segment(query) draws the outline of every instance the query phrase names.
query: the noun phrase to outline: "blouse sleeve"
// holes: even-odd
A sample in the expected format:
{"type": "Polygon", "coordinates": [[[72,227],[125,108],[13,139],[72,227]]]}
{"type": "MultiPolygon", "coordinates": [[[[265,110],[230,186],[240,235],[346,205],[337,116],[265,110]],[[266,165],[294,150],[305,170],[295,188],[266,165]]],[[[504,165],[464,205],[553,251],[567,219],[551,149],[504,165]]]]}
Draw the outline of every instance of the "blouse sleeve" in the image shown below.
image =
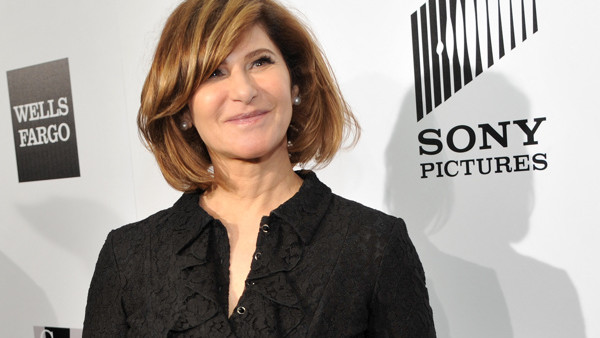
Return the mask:
{"type": "Polygon", "coordinates": [[[436,337],[432,311],[430,306],[423,268],[413,245],[409,238],[404,222],[400,219],[396,219],[393,229],[381,260],[375,288],[371,302],[369,321],[369,336],[378,337],[396,337],[427,338],[436,337]]]}
{"type": "Polygon", "coordinates": [[[122,286],[121,279],[113,249],[113,233],[111,232],[108,236],[100,252],[99,256],[92,279],[88,295],[83,332],[83,338],[92,337],[125,337],[128,327],[125,314],[122,306],[121,295],[122,286]]]}

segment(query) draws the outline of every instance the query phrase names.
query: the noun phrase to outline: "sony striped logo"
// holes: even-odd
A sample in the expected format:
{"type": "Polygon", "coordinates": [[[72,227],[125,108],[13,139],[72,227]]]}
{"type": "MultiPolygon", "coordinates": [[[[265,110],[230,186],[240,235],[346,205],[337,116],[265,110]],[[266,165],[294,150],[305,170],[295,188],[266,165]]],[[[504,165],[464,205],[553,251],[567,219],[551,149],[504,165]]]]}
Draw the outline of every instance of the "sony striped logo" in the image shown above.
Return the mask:
{"type": "Polygon", "coordinates": [[[490,67],[527,38],[538,31],[536,0],[429,0],[411,15],[417,122],[469,83],[486,69],[490,67]]]}

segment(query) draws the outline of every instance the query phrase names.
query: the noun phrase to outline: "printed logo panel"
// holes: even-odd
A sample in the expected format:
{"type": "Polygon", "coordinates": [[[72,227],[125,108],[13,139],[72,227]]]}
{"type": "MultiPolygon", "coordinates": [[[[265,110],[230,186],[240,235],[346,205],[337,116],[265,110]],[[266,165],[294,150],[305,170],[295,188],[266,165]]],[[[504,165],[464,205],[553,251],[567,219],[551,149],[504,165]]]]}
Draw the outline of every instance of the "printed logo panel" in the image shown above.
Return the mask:
{"type": "Polygon", "coordinates": [[[12,119],[15,149],[18,169],[19,182],[24,182],[72,177],[80,177],[80,172],[75,127],[74,114],[68,59],[59,60],[10,71],[7,74],[10,103],[10,111],[12,119]]]}
{"type": "Polygon", "coordinates": [[[435,115],[425,121],[425,117],[482,74],[538,31],[537,5],[535,0],[429,0],[411,15],[411,24],[415,85],[416,124],[423,126],[417,135],[420,179],[480,176],[525,172],[542,171],[548,169],[548,154],[539,147],[540,131],[546,123],[546,116],[531,116],[525,99],[521,100],[517,90],[501,74],[490,74],[464,96],[454,100],[458,104],[451,108],[453,125],[437,125],[435,115]],[[476,115],[482,118],[476,122],[471,118],[476,115]],[[503,101],[515,103],[510,105],[498,103],[503,101]]]}
{"type": "Polygon", "coordinates": [[[48,327],[34,326],[34,338],[82,338],[82,329],[57,328],[53,327],[48,327]]]}

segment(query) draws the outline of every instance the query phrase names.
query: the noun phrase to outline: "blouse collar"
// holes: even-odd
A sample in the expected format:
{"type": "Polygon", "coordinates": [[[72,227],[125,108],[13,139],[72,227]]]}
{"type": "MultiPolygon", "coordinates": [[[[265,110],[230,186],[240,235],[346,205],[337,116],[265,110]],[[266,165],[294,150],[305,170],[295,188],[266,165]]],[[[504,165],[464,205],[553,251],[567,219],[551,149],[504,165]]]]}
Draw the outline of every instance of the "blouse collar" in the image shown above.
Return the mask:
{"type": "MultiPolygon", "coordinates": [[[[323,184],[312,171],[303,170],[295,172],[304,180],[298,192],[288,200],[272,211],[270,217],[275,216],[290,224],[305,244],[309,243],[317,229],[320,221],[328,208],[332,195],[330,188],[323,184]]],[[[179,253],[195,240],[214,219],[203,209],[199,205],[199,198],[204,191],[200,190],[183,194],[173,207],[173,211],[184,216],[177,218],[185,221],[177,225],[175,229],[174,247],[176,252],[179,253]]],[[[205,259],[205,254],[197,252],[194,256],[200,255],[204,257],[195,257],[205,259]]]]}

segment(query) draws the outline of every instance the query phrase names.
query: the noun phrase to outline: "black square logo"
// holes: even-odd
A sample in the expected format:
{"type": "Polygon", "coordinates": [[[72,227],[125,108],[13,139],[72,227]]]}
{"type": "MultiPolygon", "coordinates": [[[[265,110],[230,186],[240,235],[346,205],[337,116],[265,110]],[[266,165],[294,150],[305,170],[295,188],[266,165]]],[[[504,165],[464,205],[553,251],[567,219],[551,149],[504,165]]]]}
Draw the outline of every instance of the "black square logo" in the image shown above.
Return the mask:
{"type": "Polygon", "coordinates": [[[63,59],[9,71],[7,73],[8,85],[16,155],[18,170],[19,182],[24,182],[72,177],[79,177],[80,173],[73,107],[68,59],[63,59]]]}
{"type": "Polygon", "coordinates": [[[82,338],[82,331],[83,330],[79,329],[59,328],[51,327],[34,326],[34,338],[82,338]]]}

